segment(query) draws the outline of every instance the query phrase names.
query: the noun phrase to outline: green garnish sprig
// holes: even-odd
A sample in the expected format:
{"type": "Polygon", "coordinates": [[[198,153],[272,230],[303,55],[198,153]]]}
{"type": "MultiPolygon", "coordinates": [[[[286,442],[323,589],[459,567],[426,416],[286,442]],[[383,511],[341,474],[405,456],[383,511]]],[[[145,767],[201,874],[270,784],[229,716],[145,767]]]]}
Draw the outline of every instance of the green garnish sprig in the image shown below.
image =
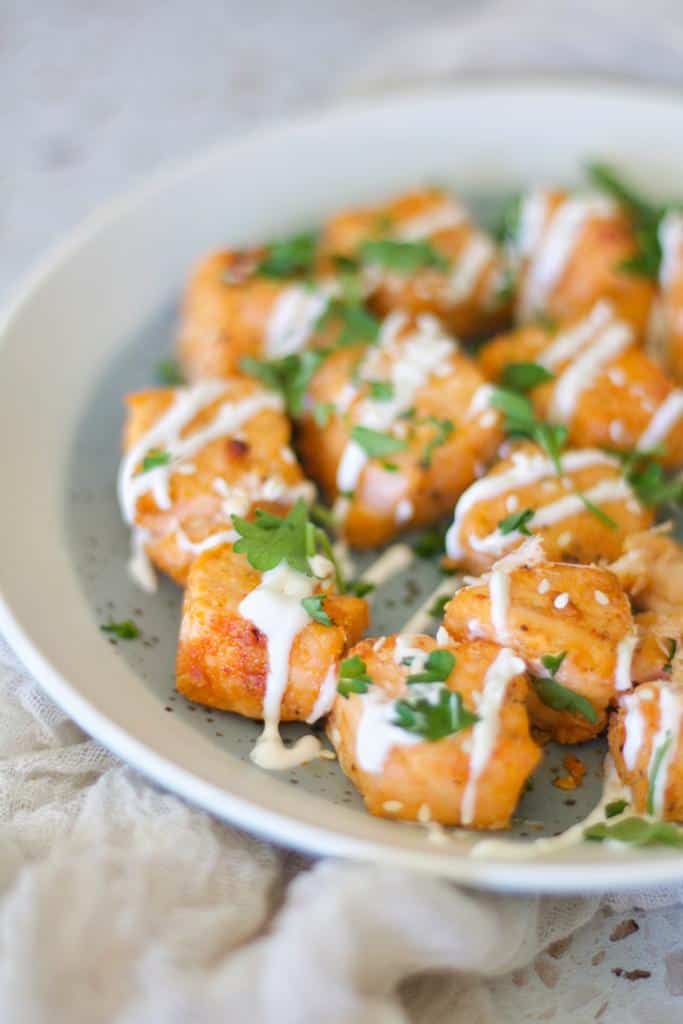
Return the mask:
{"type": "Polygon", "coordinates": [[[283,239],[274,241],[268,245],[266,254],[259,264],[255,267],[255,273],[260,276],[278,279],[311,273],[315,261],[317,241],[317,234],[310,232],[305,232],[283,239]]]}
{"type": "Polygon", "coordinates": [[[445,682],[455,667],[456,659],[453,653],[444,649],[434,649],[428,656],[425,662],[424,669],[420,672],[408,675],[406,681],[410,685],[424,683],[445,682]]]}
{"type": "Polygon", "coordinates": [[[446,256],[426,240],[408,241],[389,238],[362,241],[358,253],[361,263],[378,265],[386,269],[401,274],[411,274],[426,268],[447,271],[451,265],[446,256]]]}
{"type": "Polygon", "coordinates": [[[554,710],[560,712],[566,711],[572,714],[579,715],[592,724],[598,722],[598,716],[595,708],[588,699],[558,682],[556,676],[568,652],[564,651],[555,655],[546,655],[541,658],[542,665],[548,672],[549,676],[538,676],[530,674],[531,682],[535,692],[543,704],[554,710]]]}
{"type": "Polygon", "coordinates": [[[505,432],[514,437],[524,437],[534,441],[545,450],[552,461],[558,474],[562,474],[561,453],[567,441],[568,433],[566,426],[559,424],[551,424],[538,420],[531,403],[525,396],[505,388],[494,387],[489,400],[489,405],[505,414],[505,432]]]}
{"type": "Polygon", "coordinates": [[[633,257],[621,263],[619,269],[655,280],[658,279],[662,255],[659,237],[659,226],[668,209],[666,205],[652,204],[624,182],[613,168],[603,163],[596,162],[588,165],[587,170],[588,178],[596,188],[612,197],[628,215],[633,225],[637,246],[637,252],[633,257]]]}
{"type": "Polygon", "coordinates": [[[372,678],[368,675],[366,663],[357,654],[342,661],[340,665],[339,678],[337,688],[338,693],[346,699],[353,693],[358,694],[367,693],[369,688],[373,683],[372,678]]]}
{"type": "Polygon", "coordinates": [[[139,637],[140,631],[137,625],[132,620],[128,619],[127,620],[117,621],[112,620],[100,626],[101,631],[112,635],[119,639],[126,640],[131,640],[139,637]]]}
{"type": "Polygon", "coordinates": [[[518,532],[526,536],[532,535],[528,525],[535,515],[535,510],[531,508],[526,508],[517,512],[513,512],[498,522],[498,528],[503,535],[507,535],[514,532],[518,532]]]}
{"type": "Polygon", "coordinates": [[[288,413],[295,418],[300,417],[304,410],[305,398],[313,376],[325,358],[325,353],[317,350],[306,350],[273,360],[261,360],[251,356],[244,356],[240,361],[240,367],[246,374],[259,380],[268,388],[279,392],[282,396],[288,413]]]}
{"type": "Polygon", "coordinates": [[[430,742],[434,742],[468,728],[479,720],[478,716],[469,711],[465,707],[460,693],[443,686],[434,702],[425,697],[396,700],[395,705],[395,716],[393,724],[430,742]]]}
{"type": "Polygon", "coordinates": [[[633,816],[622,819],[612,824],[601,822],[593,825],[585,829],[583,834],[586,839],[594,841],[614,841],[638,847],[660,845],[678,847],[683,847],[683,830],[669,822],[659,821],[649,821],[643,818],[633,816]]]}
{"type": "Polygon", "coordinates": [[[370,458],[383,457],[405,450],[408,443],[403,439],[395,437],[389,433],[376,430],[360,425],[355,425],[351,431],[351,439],[357,443],[366,453],[370,458]]]}
{"type": "Polygon", "coordinates": [[[555,379],[554,375],[540,364],[532,362],[509,363],[505,368],[501,380],[503,388],[522,394],[526,394],[541,384],[555,379]]]}

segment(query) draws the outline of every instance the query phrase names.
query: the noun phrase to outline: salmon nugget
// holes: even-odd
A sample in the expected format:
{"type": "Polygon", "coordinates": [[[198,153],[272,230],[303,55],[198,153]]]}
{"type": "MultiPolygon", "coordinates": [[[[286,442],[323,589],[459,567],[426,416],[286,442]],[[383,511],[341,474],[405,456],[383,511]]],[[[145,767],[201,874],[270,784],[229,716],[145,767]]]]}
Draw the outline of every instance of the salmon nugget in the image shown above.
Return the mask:
{"type": "Polygon", "coordinates": [[[638,814],[646,813],[660,819],[679,822],[683,820],[683,686],[679,680],[659,679],[639,686],[633,691],[621,696],[618,711],[611,716],[609,731],[609,744],[619,776],[626,786],[630,787],[632,808],[638,814]]]}
{"type": "Polygon", "coordinates": [[[456,504],[453,522],[447,534],[446,555],[451,564],[463,566],[475,573],[485,571],[498,558],[520,545],[529,534],[541,536],[548,559],[585,563],[618,558],[628,535],[652,525],[653,511],[638,500],[617,459],[596,449],[572,450],[561,453],[561,475],[555,461],[537,445],[525,443],[517,446],[489,472],[465,491],[456,504]]]}
{"type": "Polygon", "coordinates": [[[580,742],[598,735],[606,725],[607,710],[619,691],[631,687],[631,661],[636,642],[630,607],[615,575],[603,568],[536,561],[544,556],[537,538],[518,551],[497,563],[487,577],[457,591],[445,608],[444,628],[457,641],[479,638],[509,646],[523,660],[531,675],[529,710],[533,723],[562,743],[580,742]]]}
{"type": "Polygon", "coordinates": [[[527,326],[493,340],[480,350],[479,363],[485,375],[493,381],[528,383],[534,409],[540,419],[566,425],[570,443],[578,447],[603,447],[626,452],[636,449],[643,451],[655,450],[657,459],[665,466],[674,467],[683,463],[683,390],[675,388],[662,369],[637,344],[633,328],[617,318],[614,306],[601,299],[587,314],[553,332],[539,326],[527,326]]]}
{"type": "Polygon", "coordinates": [[[257,505],[273,511],[286,511],[300,496],[311,502],[315,488],[305,480],[289,445],[291,432],[280,397],[247,378],[234,377],[228,380],[206,380],[187,388],[147,390],[127,397],[128,416],[124,433],[124,455],[119,472],[118,487],[121,512],[133,531],[132,575],[148,591],[156,587],[151,562],[183,586],[193,559],[207,548],[236,538],[230,515],[250,515],[257,505]]]}
{"type": "Polygon", "coordinates": [[[238,520],[238,529],[245,531],[241,541],[203,552],[192,565],[185,594],[177,657],[177,689],[190,700],[257,719],[264,719],[272,735],[279,721],[315,721],[328,711],[335,694],[336,667],[349,645],[356,642],[369,624],[366,601],[338,592],[334,566],[322,553],[310,554],[311,525],[301,502],[284,518],[259,514],[253,524],[238,520]],[[263,571],[254,567],[253,562],[273,566],[263,571]],[[270,553],[266,562],[260,561],[266,549],[270,553]]]}
{"type": "Polygon", "coordinates": [[[330,270],[342,260],[360,262],[371,304],[382,315],[398,309],[414,313],[432,313],[440,317],[450,330],[463,339],[481,336],[504,325],[510,314],[510,281],[502,254],[490,237],[473,223],[461,203],[440,189],[423,189],[401,195],[383,204],[344,212],[332,218],[325,226],[321,241],[324,269],[330,270]]]}
{"type": "Polygon", "coordinates": [[[626,268],[638,253],[638,245],[632,222],[626,212],[608,196],[601,194],[571,194],[560,190],[537,189],[522,197],[508,240],[510,252],[517,269],[518,284],[517,315],[519,323],[528,323],[539,315],[565,321],[581,315],[602,298],[610,300],[622,318],[632,327],[639,338],[645,335],[655,295],[654,283],[646,277],[626,268]]]}
{"type": "Polygon", "coordinates": [[[415,320],[397,312],[384,321],[376,345],[343,347],[327,356],[311,378],[298,437],[299,451],[307,473],[320,484],[330,500],[339,499],[335,507],[345,537],[356,547],[372,547],[388,541],[401,530],[434,522],[450,510],[455,500],[493,456],[502,438],[500,415],[481,401],[485,391],[479,370],[433,317],[421,316],[415,320]]]}
{"type": "Polygon", "coordinates": [[[541,751],[531,738],[525,703],[527,688],[523,662],[509,650],[481,641],[440,645],[430,637],[400,635],[363,641],[350,651],[340,668],[339,692],[326,726],[343,770],[359,789],[371,814],[388,817],[491,829],[507,827],[528,778],[540,760],[541,751]]]}

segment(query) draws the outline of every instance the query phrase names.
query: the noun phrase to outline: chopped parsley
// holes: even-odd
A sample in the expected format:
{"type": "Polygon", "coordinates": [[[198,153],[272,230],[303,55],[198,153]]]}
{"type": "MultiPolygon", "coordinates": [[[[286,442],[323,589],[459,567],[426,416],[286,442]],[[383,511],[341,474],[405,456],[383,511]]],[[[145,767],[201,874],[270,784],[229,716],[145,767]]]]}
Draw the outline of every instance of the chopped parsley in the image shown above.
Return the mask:
{"type": "Polygon", "coordinates": [[[436,649],[431,652],[425,662],[425,666],[422,672],[409,675],[406,680],[407,684],[445,682],[455,666],[456,659],[452,652],[442,649],[436,649]]]}
{"type": "Polygon", "coordinates": [[[517,531],[527,536],[531,536],[531,532],[528,528],[528,524],[533,518],[536,512],[531,508],[527,508],[517,512],[512,513],[498,522],[498,530],[504,535],[517,531]]]}
{"type": "Polygon", "coordinates": [[[381,322],[364,306],[359,291],[348,277],[343,283],[344,289],[343,294],[330,300],[325,311],[317,321],[316,328],[322,329],[335,324],[339,329],[333,344],[334,350],[360,344],[366,345],[373,344],[378,338],[381,322]]]}
{"type": "Polygon", "coordinates": [[[359,425],[352,427],[351,437],[366,453],[370,458],[387,456],[406,449],[407,445],[405,440],[394,437],[390,434],[359,425]]]}
{"type": "Polygon", "coordinates": [[[612,529],[618,529],[618,524],[601,508],[588,499],[586,495],[578,491],[577,494],[587,510],[592,514],[600,521],[612,529]]]}
{"type": "Polygon", "coordinates": [[[518,235],[521,212],[524,198],[521,193],[516,193],[508,198],[504,204],[501,217],[500,222],[494,233],[498,241],[511,243],[515,241],[518,235]]]}
{"type": "Polygon", "coordinates": [[[488,404],[505,414],[505,429],[508,434],[533,440],[546,451],[553,463],[559,475],[562,471],[560,458],[562,449],[566,443],[568,432],[564,425],[546,423],[538,420],[529,399],[522,395],[505,388],[494,387],[488,404]]]}
{"type": "Polygon", "coordinates": [[[268,245],[266,255],[256,268],[255,273],[261,276],[280,279],[310,272],[313,268],[316,252],[317,236],[313,233],[301,233],[291,237],[273,242],[268,245]]]}
{"type": "Polygon", "coordinates": [[[364,597],[372,592],[376,589],[376,584],[361,579],[360,579],[347,583],[346,590],[347,593],[359,597],[364,597]]]}
{"type": "Polygon", "coordinates": [[[430,617],[439,619],[443,617],[446,606],[452,597],[446,593],[436,598],[428,610],[430,617]]]}
{"type": "Polygon", "coordinates": [[[178,363],[172,359],[169,359],[158,362],[157,366],[157,376],[160,383],[169,387],[181,386],[185,384],[185,379],[178,363]]]}
{"type": "Polygon", "coordinates": [[[332,620],[323,607],[323,602],[326,595],[314,595],[302,599],[301,603],[304,609],[311,618],[322,625],[329,626],[333,625],[332,620]]]}
{"type": "Polygon", "coordinates": [[[435,450],[445,444],[454,431],[454,425],[452,421],[448,419],[440,419],[433,416],[428,416],[423,422],[435,428],[435,434],[425,446],[421,456],[420,463],[422,467],[426,469],[431,467],[435,450]]]}
{"type": "Polygon", "coordinates": [[[128,619],[117,622],[112,620],[107,623],[100,626],[101,631],[115,636],[119,639],[130,640],[138,638],[140,634],[139,628],[132,620],[128,619]]]}
{"type": "Polygon", "coordinates": [[[443,555],[445,546],[445,538],[447,530],[447,526],[443,525],[440,527],[431,528],[423,532],[412,544],[412,549],[419,558],[427,559],[443,555]]]}
{"type": "Polygon", "coordinates": [[[444,687],[439,694],[436,703],[424,697],[397,700],[395,704],[395,717],[393,724],[407,731],[418,735],[430,742],[436,741],[470,727],[479,720],[477,715],[470,712],[465,708],[460,693],[444,687]]]}
{"type": "Polygon", "coordinates": [[[621,815],[629,805],[627,801],[623,799],[619,799],[608,803],[605,807],[605,815],[607,819],[621,815]]]}
{"type": "Polygon", "coordinates": [[[171,460],[171,454],[158,449],[151,449],[145,456],[143,460],[141,472],[144,473],[154,469],[168,464],[171,460]]]}
{"type": "Polygon", "coordinates": [[[412,241],[405,241],[387,238],[372,240],[367,240],[360,244],[359,255],[362,262],[379,265],[390,271],[406,274],[410,274],[424,268],[431,268],[442,271],[448,270],[450,265],[447,258],[429,242],[424,240],[412,241]]]}
{"type": "Polygon", "coordinates": [[[509,363],[505,368],[501,380],[503,387],[512,391],[524,394],[541,384],[554,379],[554,375],[540,364],[533,362],[509,363]]]}
{"type": "Polygon", "coordinates": [[[669,731],[665,738],[656,751],[653,758],[652,767],[650,772],[646,804],[646,812],[652,816],[655,812],[654,802],[657,779],[663,761],[671,745],[673,737],[669,731]]]}
{"type": "Polygon", "coordinates": [[[620,178],[613,168],[601,163],[591,163],[587,169],[588,177],[598,189],[612,196],[627,214],[632,222],[637,246],[635,255],[621,263],[619,269],[657,280],[662,256],[658,233],[660,223],[667,210],[665,206],[654,205],[638,194],[620,178]]]}
{"type": "Polygon", "coordinates": [[[673,501],[678,502],[683,500],[683,481],[667,478],[660,464],[652,461],[642,460],[624,471],[626,478],[640,501],[645,505],[653,506],[673,501]]]}
{"type": "Polygon", "coordinates": [[[335,410],[334,404],[330,402],[316,402],[312,408],[312,415],[315,422],[319,427],[326,427],[335,410]]]}
{"type": "Polygon", "coordinates": [[[605,841],[612,840],[635,846],[665,845],[679,847],[683,846],[683,830],[668,822],[660,821],[650,821],[637,817],[628,817],[612,824],[600,823],[591,826],[585,829],[583,834],[586,839],[596,841],[605,841]]]}
{"type": "Polygon", "coordinates": [[[374,682],[367,673],[366,663],[357,655],[356,655],[341,662],[339,678],[337,689],[341,696],[347,698],[351,693],[362,694],[367,692],[369,687],[374,682]]]}
{"type": "Polygon", "coordinates": [[[312,378],[326,356],[323,352],[312,350],[306,350],[300,353],[294,353],[275,360],[260,360],[251,356],[241,357],[240,366],[245,373],[261,381],[265,386],[282,394],[288,412],[294,417],[300,417],[303,411],[304,399],[312,378]]]}
{"type": "Polygon", "coordinates": [[[372,380],[369,385],[370,397],[376,401],[386,401],[391,400],[394,396],[394,386],[390,381],[376,380],[372,380]]]}
{"type": "Polygon", "coordinates": [[[592,703],[586,698],[559,683],[555,677],[568,652],[564,651],[556,655],[546,655],[541,658],[541,663],[551,675],[544,677],[530,675],[532,685],[538,697],[545,705],[558,712],[566,711],[572,714],[579,715],[592,724],[598,722],[598,715],[592,703]]]}

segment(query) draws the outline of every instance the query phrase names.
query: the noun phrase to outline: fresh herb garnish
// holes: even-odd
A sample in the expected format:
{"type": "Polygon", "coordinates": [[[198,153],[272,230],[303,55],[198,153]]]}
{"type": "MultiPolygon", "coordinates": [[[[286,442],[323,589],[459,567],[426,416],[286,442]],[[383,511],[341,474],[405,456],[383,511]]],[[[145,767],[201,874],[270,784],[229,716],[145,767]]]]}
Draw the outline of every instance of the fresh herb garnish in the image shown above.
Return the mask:
{"type": "Polygon", "coordinates": [[[560,456],[567,439],[568,431],[564,425],[545,423],[537,419],[530,401],[524,396],[508,389],[494,387],[488,404],[505,414],[505,431],[514,436],[526,437],[534,441],[546,451],[553,463],[558,474],[562,472],[560,456]]]}
{"type": "Polygon", "coordinates": [[[407,684],[445,682],[455,666],[456,659],[452,652],[442,649],[436,649],[431,652],[426,660],[424,670],[418,673],[409,675],[406,680],[407,684]]]}
{"type": "Polygon", "coordinates": [[[501,217],[500,222],[494,233],[498,241],[511,243],[515,241],[518,233],[521,213],[524,197],[520,192],[509,197],[504,204],[501,217]]]}
{"type": "Polygon", "coordinates": [[[625,477],[640,501],[645,505],[653,506],[673,501],[678,502],[683,500],[683,480],[667,479],[660,464],[655,462],[649,461],[644,457],[639,460],[631,453],[630,461],[631,469],[626,462],[625,477]]]}
{"type": "Polygon", "coordinates": [[[629,805],[627,801],[623,799],[619,799],[608,803],[605,807],[605,815],[607,819],[620,815],[629,805]]]}
{"type": "Polygon", "coordinates": [[[151,470],[168,464],[171,460],[171,454],[158,449],[151,449],[143,459],[141,472],[145,473],[151,470]]]}
{"type": "Polygon", "coordinates": [[[288,411],[294,417],[298,417],[302,414],[305,395],[314,374],[325,358],[325,353],[314,350],[306,350],[300,353],[293,353],[282,358],[268,361],[249,356],[242,357],[240,364],[241,369],[250,376],[260,380],[265,386],[282,394],[288,411]]]}
{"type": "Polygon", "coordinates": [[[316,402],[312,408],[312,415],[315,422],[319,427],[325,427],[329,422],[331,416],[335,410],[334,404],[330,402],[316,402]]]}
{"type": "Polygon", "coordinates": [[[330,300],[325,311],[317,321],[316,326],[320,330],[331,324],[339,326],[339,331],[332,345],[333,349],[339,349],[361,344],[366,345],[374,344],[378,337],[381,323],[364,305],[354,286],[353,287],[347,279],[344,294],[330,300]]]}
{"type": "Polygon", "coordinates": [[[431,528],[423,532],[412,544],[412,549],[419,558],[426,559],[444,554],[445,542],[447,527],[443,525],[440,527],[431,528]]]}
{"type": "Polygon", "coordinates": [[[178,363],[172,359],[168,359],[159,362],[157,365],[157,376],[160,383],[168,387],[181,386],[185,384],[185,379],[178,363]]]}
{"type": "Polygon", "coordinates": [[[359,425],[352,427],[351,437],[366,453],[370,457],[381,457],[405,450],[407,444],[405,440],[394,437],[390,434],[359,425]]]}
{"type": "Polygon", "coordinates": [[[374,682],[367,673],[367,668],[365,663],[357,654],[350,658],[343,660],[340,665],[340,672],[337,690],[345,699],[352,693],[360,694],[368,692],[368,687],[374,682]]]}
{"type": "Polygon", "coordinates": [[[322,553],[333,563],[338,587],[343,592],[345,588],[344,582],[327,534],[310,520],[308,507],[300,498],[284,517],[276,516],[261,509],[256,509],[254,522],[249,521],[236,515],[230,517],[240,537],[234,545],[235,552],[244,554],[252,567],[261,572],[267,571],[286,561],[294,570],[309,576],[313,575],[309,561],[316,553],[322,553]]]}
{"type": "Polygon", "coordinates": [[[636,846],[665,845],[679,847],[683,846],[683,830],[668,822],[660,821],[650,821],[637,817],[628,817],[611,825],[604,823],[599,823],[586,828],[583,834],[586,839],[596,841],[605,841],[612,840],[636,846]]]}
{"type": "Polygon", "coordinates": [[[314,595],[302,599],[301,603],[304,609],[314,621],[326,626],[330,626],[333,624],[331,618],[325,611],[323,607],[323,603],[325,595],[314,595]]]}
{"type": "Polygon", "coordinates": [[[591,702],[586,698],[559,683],[555,677],[568,652],[564,651],[556,655],[546,655],[541,658],[541,662],[550,674],[547,678],[530,675],[531,682],[538,698],[547,706],[558,712],[566,711],[572,714],[580,715],[589,722],[595,724],[598,719],[597,712],[591,702]]]}
{"type": "Polygon", "coordinates": [[[384,470],[391,473],[399,471],[399,466],[395,463],[387,461],[383,461],[381,465],[384,470]]]}
{"type": "Polygon", "coordinates": [[[505,368],[501,380],[503,387],[518,393],[527,393],[539,385],[554,379],[554,375],[540,364],[532,362],[509,363],[505,368]]]}
{"type": "Polygon", "coordinates": [[[587,166],[588,177],[597,188],[613,197],[628,215],[632,222],[638,250],[635,255],[621,264],[619,269],[657,280],[662,256],[658,233],[660,223],[666,212],[666,207],[653,204],[646,200],[622,181],[613,168],[601,163],[592,163],[587,166]]]}
{"type": "Polygon", "coordinates": [[[445,687],[438,694],[438,699],[435,703],[424,697],[396,701],[395,706],[396,715],[393,724],[419,736],[428,741],[433,742],[469,727],[479,720],[477,715],[470,712],[465,708],[460,694],[445,687]]]}
{"type": "Polygon", "coordinates": [[[577,491],[577,495],[584,505],[586,509],[604,524],[613,529],[617,529],[618,525],[614,519],[613,519],[601,508],[588,499],[586,495],[577,491]]]}
{"type": "Polygon", "coordinates": [[[427,469],[431,467],[435,450],[445,444],[454,431],[454,423],[449,419],[440,419],[433,416],[428,416],[423,422],[435,428],[435,434],[425,446],[420,461],[421,467],[427,469]]]}
{"type": "Polygon", "coordinates": [[[512,513],[498,522],[498,528],[503,535],[518,531],[527,536],[531,536],[531,532],[527,525],[534,516],[535,512],[532,508],[527,508],[517,512],[512,513]]]}
{"type": "Polygon", "coordinates": [[[367,240],[362,243],[359,249],[360,258],[364,263],[377,264],[389,270],[405,274],[413,273],[423,268],[432,268],[443,271],[449,270],[449,260],[429,242],[425,240],[407,241],[385,238],[386,239],[367,240]]]}
{"type": "Polygon", "coordinates": [[[446,606],[451,599],[451,595],[445,594],[436,598],[435,600],[428,610],[430,617],[441,619],[444,614],[446,606]]]}
{"type": "Polygon", "coordinates": [[[517,275],[511,267],[505,267],[496,285],[493,299],[493,303],[497,305],[509,302],[514,298],[517,286],[517,275]]]}
{"type": "Polygon", "coordinates": [[[655,793],[657,781],[657,777],[664,759],[671,745],[673,737],[669,732],[654,754],[651,770],[649,774],[649,779],[646,803],[646,812],[652,816],[655,812],[655,793]]]}
{"type": "Polygon", "coordinates": [[[670,672],[673,670],[673,660],[677,651],[677,640],[673,638],[669,638],[667,641],[667,660],[663,666],[663,671],[670,672]]]}
{"type": "Polygon", "coordinates": [[[390,381],[376,380],[372,380],[369,385],[370,397],[376,401],[386,401],[391,400],[394,396],[394,386],[390,381]]]}
{"type": "Polygon", "coordinates": [[[372,592],[376,589],[376,584],[359,579],[347,583],[346,588],[346,593],[359,597],[364,597],[372,592]]]}
{"type": "Polygon", "coordinates": [[[274,278],[284,278],[300,274],[307,273],[312,269],[316,253],[317,236],[313,233],[301,233],[286,239],[278,240],[269,244],[266,255],[256,268],[255,273],[259,275],[274,278]]]}
{"type": "Polygon", "coordinates": [[[100,626],[101,631],[114,635],[119,639],[129,640],[138,638],[140,634],[139,628],[131,619],[118,622],[111,620],[107,623],[100,626]]]}

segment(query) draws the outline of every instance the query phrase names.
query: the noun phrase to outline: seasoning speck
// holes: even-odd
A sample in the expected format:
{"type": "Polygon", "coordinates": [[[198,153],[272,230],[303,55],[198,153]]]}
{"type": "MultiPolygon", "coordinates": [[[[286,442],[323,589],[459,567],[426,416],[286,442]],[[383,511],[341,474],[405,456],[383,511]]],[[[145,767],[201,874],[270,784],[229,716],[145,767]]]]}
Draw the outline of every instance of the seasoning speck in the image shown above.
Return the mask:
{"type": "Polygon", "coordinates": [[[564,609],[568,605],[570,598],[568,592],[563,592],[557,596],[554,600],[553,604],[556,609],[564,609]]]}

